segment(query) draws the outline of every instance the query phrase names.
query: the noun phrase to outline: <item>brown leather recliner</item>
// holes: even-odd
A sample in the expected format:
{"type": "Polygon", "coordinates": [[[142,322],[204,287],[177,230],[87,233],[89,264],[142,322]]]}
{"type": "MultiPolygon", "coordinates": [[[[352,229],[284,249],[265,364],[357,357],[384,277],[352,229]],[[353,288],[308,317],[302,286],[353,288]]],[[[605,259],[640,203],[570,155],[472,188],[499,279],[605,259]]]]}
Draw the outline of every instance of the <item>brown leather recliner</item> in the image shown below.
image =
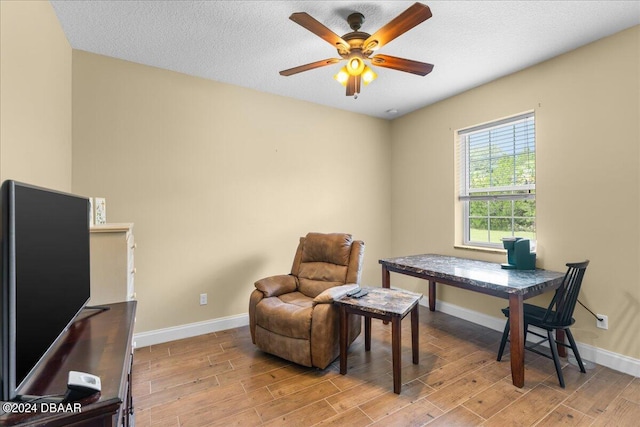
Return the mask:
{"type": "MultiPolygon", "coordinates": [[[[250,329],[253,342],[262,350],[301,365],[325,369],[339,354],[339,310],[332,302],[360,283],[361,267],[364,251],[364,242],[352,239],[350,234],[332,234],[310,233],[300,239],[290,274],[268,277],[255,282],[256,289],[251,294],[249,307],[250,329]]],[[[350,316],[349,344],[361,333],[361,316],[350,316]]]]}

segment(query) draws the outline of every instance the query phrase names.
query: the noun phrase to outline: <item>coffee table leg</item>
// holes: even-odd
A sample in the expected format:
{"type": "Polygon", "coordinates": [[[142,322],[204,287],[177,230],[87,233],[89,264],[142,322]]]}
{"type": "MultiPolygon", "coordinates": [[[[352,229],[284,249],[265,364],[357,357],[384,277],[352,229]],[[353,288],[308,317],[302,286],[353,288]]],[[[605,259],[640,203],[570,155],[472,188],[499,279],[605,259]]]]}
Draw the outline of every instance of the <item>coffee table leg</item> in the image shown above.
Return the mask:
{"type": "Polygon", "coordinates": [[[371,345],[371,326],[372,318],[368,316],[364,316],[365,324],[365,351],[370,351],[371,345]]]}
{"type": "Polygon", "coordinates": [[[340,306],[340,373],[343,375],[347,373],[347,353],[348,329],[349,314],[344,306],[340,306]]]}
{"type": "Polygon", "coordinates": [[[411,315],[411,324],[412,344],[412,348],[413,364],[418,364],[419,358],[419,351],[418,332],[419,318],[418,307],[417,303],[413,309],[412,308],[411,315]]]}
{"type": "Polygon", "coordinates": [[[392,328],[392,352],[393,374],[393,381],[394,393],[399,394],[401,389],[401,357],[400,353],[401,343],[401,328],[400,326],[401,320],[399,316],[395,316],[391,318],[392,328]]]}

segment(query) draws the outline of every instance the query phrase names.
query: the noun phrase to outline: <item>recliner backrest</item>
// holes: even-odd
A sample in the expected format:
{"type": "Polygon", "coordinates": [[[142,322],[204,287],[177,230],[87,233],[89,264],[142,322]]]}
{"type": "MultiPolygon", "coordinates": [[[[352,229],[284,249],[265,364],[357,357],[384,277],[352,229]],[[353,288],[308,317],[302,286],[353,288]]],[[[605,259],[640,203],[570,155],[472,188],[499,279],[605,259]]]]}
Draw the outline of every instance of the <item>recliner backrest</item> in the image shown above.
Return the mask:
{"type": "Polygon", "coordinates": [[[312,298],[331,287],[342,285],[351,281],[359,282],[363,245],[361,241],[353,241],[351,234],[337,233],[328,234],[316,233],[309,233],[306,237],[301,238],[292,269],[292,274],[298,277],[298,291],[312,298]]]}

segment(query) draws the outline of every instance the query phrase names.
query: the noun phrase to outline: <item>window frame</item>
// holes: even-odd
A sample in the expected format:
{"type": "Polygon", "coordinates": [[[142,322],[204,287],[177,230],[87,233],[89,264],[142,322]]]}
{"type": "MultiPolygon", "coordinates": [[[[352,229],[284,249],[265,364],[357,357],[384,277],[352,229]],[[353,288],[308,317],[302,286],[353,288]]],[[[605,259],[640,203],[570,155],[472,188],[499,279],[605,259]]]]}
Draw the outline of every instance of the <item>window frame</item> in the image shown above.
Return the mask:
{"type": "MultiPolygon", "coordinates": [[[[536,170],[536,148],[537,144],[535,111],[529,111],[517,115],[458,130],[456,135],[456,139],[459,149],[458,163],[460,184],[458,201],[462,203],[462,242],[464,246],[495,249],[504,247],[501,243],[491,243],[491,219],[506,219],[511,221],[511,236],[516,236],[515,225],[516,219],[532,219],[534,238],[530,238],[534,248],[536,243],[536,214],[532,217],[515,216],[515,201],[522,200],[536,200],[535,182],[536,170]],[[534,162],[533,167],[533,183],[515,185],[491,186],[479,189],[470,188],[470,174],[471,176],[469,150],[470,136],[488,132],[492,130],[507,126],[516,126],[520,123],[527,123],[530,122],[532,127],[533,149],[534,162]],[[487,241],[472,241],[470,221],[472,217],[470,213],[470,205],[472,201],[487,201],[487,241]],[[511,201],[511,216],[491,216],[489,201],[511,201]],[[505,193],[512,192],[512,194],[487,194],[490,193],[505,193]],[[482,195],[473,195],[473,193],[486,193],[482,195]]],[[[515,136],[513,140],[514,148],[514,180],[516,180],[515,159],[517,155],[515,146],[517,140],[515,136]]],[[[490,154],[487,159],[490,165],[493,159],[490,154]]],[[[487,146],[492,144],[488,141],[487,146]]]]}

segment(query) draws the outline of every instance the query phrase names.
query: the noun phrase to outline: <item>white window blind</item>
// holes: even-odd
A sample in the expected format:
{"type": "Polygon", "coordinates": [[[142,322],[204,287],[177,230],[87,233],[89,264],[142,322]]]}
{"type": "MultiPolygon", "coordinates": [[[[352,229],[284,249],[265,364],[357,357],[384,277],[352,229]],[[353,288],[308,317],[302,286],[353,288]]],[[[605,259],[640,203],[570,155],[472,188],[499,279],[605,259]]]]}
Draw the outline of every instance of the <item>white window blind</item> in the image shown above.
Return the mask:
{"type": "Polygon", "coordinates": [[[482,245],[501,246],[500,238],[524,233],[524,237],[535,236],[535,171],[536,167],[535,144],[535,121],[533,112],[462,130],[458,132],[460,148],[460,190],[459,199],[464,205],[465,244],[472,244],[476,242],[482,245]]]}

